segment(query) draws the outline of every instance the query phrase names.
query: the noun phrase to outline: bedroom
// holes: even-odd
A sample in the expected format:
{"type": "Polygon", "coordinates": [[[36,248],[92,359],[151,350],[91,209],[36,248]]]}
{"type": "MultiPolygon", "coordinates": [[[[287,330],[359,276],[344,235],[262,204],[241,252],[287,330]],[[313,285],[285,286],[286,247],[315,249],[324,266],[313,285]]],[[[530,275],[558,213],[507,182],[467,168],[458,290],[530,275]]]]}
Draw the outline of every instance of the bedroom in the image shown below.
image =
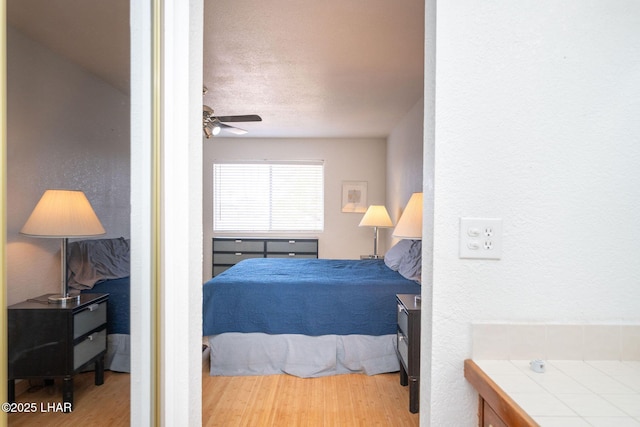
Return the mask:
{"type": "MultiPolygon", "coordinates": [[[[43,293],[44,281],[48,289],[55,288],[57,280],[59,244],[55,239],[35,239],[18,234],[25,216],[32,207],[26,201],[36,202],[44,185],[62,186],[70,179],[88,189],[87,194],[107,231],[105,238],[128,236],[129,232],[122,219],[129,217],[129,167],[128,89],[120,84],[112,83],[116,90],[35,41],[13,28],[9,28],[9,77],[11,81],[9,96],[9,201],[9,274],[8,305],[43,293]],[[65,115],[59,123],[76,122],[77,126],[56,128],[56,120],[15,123],[19,113],[30,111],[30,101],[40,93],[44,93],[32,113],[48,118],[50,110],[65,115]],[[57,131],[50,137],[59,141],[54,144],[31,134],[44,135],[57,131]],[[37,153],[48,167],[29,160],[37,153]],[[95,170],[105,171],[107,179],[96,177],[95,170]],[[62,168],[52,167],[56,158],[61,157],[62,168]],[[44,267],[32,269],[34,258],[44,267]],[[12,142],[28,140],[33,147],[12,142]],[[65,110],[56,108],[61,101],[66,106],[65,110]],[[38,176],[36,183],[28,177],[38,176]]],[[[366,137],[361,134],[356,138],[302,138],[295,142],[287,141],[276,142],[263,139],[252,141],[224,138],[206,142],[207,156],[226,145],[235,144],[235,148],[258,146],[264,151],[248,148],[260,158],[291,156],[293,151],[287,145],[299,145],[298,154],[303,158],[321,158],[327,161],[327,222],[321,248],[321,257],[354,258],[372,251],[371,229],[357,226],[362,214],[340,213],[342,180],[359,180],[368,182],[368,198],[370,203],[380,203],[385,200],[387,143],[384,137],[366,137]],[[341,236],[346,233],[356,238],[345,240],[341,236]]],[[[394,192],[396,209],[389,212],[396,217],[412,191],[419,190],[421,179],[421,130],[422,112],[420,80],[416,93],[408,107],[404,127],[399,127],[393,144],[401,156],[394,161],[412,165],[404,168],[403,177],[394,177],[393,187],[404,187],[408,178],[414,185],[403,192],[394,192]]],[[[210,274],[210,236],[205,236],[203,278],[210,274]]],[[[119,27],[113,33],[122,34],[127,29],[119,27]]],[[[387,237],[381,233],[381,250],[387,237]]]]}
{"type": "MultiPolygon", "coordinates": [[[[551,2],[516,8],[508,2],[493,2],[490,12],[470,0],[439,4],[437,12],[428,6],[427,40],[434,40],[436,13],[438,22],[438,72],[428,66],[426,75],[437,81],[438,99],[426,98],[425,105],[437,105],[437,118],[427,112],[427,122],[434,121],[437,135],[426,135],[425,152],[435,160],[437,191],[432,181],[425,184],[425,193],[434,193],[434,261],[429,276],[433,276],[432,383],[423,395],[423,406],[431,405],[429,425],[446,425],[445,420],[458,420],[458,425],[471,425],[476,402],[462,375],[462,360],[470,355],[471,323],[478,320],[593,322],[638,322],[637,308],[638,294],[636,261],[639,237],[636,227],[638,169],[638,87],[637,7],[629,2],[596,2],[566,10],[551,2]],[[505,218],[509,256],[498,262],[470,262],[457,259],[458,217],[462,215],[493,215],[505,218]],[[452,399],[461,402],[462,410],[441,404],[452,399]],[[608,234],[583,232],[607,228],[608,234]],[[597,253],[585,248],[604,248],[597,253]],[[446,307],[460,307],[453,312],[446,307]]],[[[55,272],[56,260],[52,259],[49,267],[55,272]]],[[[435,52],[427,56],[435,61],[435,52]]]]}

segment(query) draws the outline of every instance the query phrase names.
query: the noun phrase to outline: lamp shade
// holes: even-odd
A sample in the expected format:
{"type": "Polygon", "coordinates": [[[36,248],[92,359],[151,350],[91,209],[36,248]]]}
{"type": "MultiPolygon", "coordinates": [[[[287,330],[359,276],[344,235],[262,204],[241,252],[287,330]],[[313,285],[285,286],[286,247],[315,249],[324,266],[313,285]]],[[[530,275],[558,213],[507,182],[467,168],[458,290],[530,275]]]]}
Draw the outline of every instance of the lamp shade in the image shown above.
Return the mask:
{"type": "Polygon", "coordinates": [[[403,239],[422,240],[422,223],[423,201],[423,193],[413,193],[406,206],[393,232],[393,236],[397,238],[403,239]]]}
{"type": "Polygon", "coordinates": [[[47,190],[43,195],[20,232],[27,235],[46,238],[75,237],[86,237],[105,234],[105,230],[95,213],[90,203],[82,191],[68,190],[47,190]]]}
{"type": "Polygon", "coordinates": [[[392,227],[393,225],[387,210],[384,205],[370,205],[358,226],[383,227],[392,227]]]}

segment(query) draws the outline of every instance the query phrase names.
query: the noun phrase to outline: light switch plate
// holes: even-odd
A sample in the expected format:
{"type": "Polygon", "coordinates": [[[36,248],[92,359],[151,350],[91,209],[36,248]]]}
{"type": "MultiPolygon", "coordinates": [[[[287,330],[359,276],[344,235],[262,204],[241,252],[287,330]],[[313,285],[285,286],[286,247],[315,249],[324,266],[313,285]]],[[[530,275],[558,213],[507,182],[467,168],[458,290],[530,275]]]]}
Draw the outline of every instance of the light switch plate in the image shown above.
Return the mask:
{"type": "Polygon", "coordinates": [[[470,259],[500,259],[502,255],[502,218],[460,218],[460,229],[459,258],[470,259]]]}

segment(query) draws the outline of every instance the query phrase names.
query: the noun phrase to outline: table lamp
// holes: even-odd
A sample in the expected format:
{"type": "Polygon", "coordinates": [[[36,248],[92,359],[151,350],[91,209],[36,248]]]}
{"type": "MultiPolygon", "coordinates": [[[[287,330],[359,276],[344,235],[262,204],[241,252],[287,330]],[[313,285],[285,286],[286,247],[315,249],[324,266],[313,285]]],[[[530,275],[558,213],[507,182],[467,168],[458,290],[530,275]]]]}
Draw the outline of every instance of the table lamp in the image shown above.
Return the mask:
{"type": "Polygon", "coordinates": [[[413,193],[408,202],[392,234],[394,237],[402,239],[418,240],[422,240],[422,223],[423,201],[423,193],[413,193]]]}
{"type": "Polygon", "coordinates": [[[390,227],[394,226],[384,205],[370,205],[358,226],[366,226],[373,227],[374,233],[374,251],[371,258],[378,259],[379,257],[377,253],[378,229],[380,227],[390,227]]]}
{"type": "Polygon", "coordinates": [[[67,278],[67,242],[69,237],[75,238],[95,236],[105,234],[104,229],[85,195],[82,191],[68,190],[46,190],[20,232],[22,234],[44,238],[61,238],[61,291],[59,295],[53,295],[49,296],[49,302],[63,304],[79,300],[79,295],[69,296],[67,278]]]}

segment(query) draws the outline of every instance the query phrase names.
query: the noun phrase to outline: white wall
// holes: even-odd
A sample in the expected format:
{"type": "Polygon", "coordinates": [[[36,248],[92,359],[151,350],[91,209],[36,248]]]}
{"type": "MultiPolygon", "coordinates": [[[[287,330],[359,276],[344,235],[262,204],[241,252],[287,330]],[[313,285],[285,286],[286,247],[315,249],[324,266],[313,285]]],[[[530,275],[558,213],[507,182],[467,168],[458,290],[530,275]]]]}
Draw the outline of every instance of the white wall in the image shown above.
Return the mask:
{"type": "Polygon", "coordinates": [[[129,99],[125,94],[9,27],[8,31],[7,86],[7,233],[8,305],[31,297],[59,291],[60,265],[59,254],[60,240],[36,238],[20,235],[19,232],[44,191],[51,188],[78,189],[84,191],[106,230],[106,237],[129,236],[129,99]]]}
{"type": "Polygon", "coordinates": [[[562,323],[623,322],[640,321],[640,230],[637,218],[640,207],[640,23],[640,3],[631,0],[563,1],[547,0],[532,2],[454,0],[438,2],[436,55],[434,249],[433,269],[432,370],[428,386],[432,397],[430,412],[421,414],[423,426],[475,426],[477,409],[475,393],[463,378],[463,360],[471,356],[471,324],[475,321],[550,321],[562,323]],[[458,256],[458,229],[460,216],[500,217],[504,222],[504,251],[500,261],[459,260],[458,256]]]}
{"type": "MultiPolygon", "coordinates": [[[[342,181],[367,181],[368,204],[384,204],[386,189],[386,141],[382,139],[288,139],[224,138],[214,137],[210,139],[203,139],[204,148],[203,183],[204,281],[211,277],[211,240],[213,236],[212,223],[213,212],[212,191],[213,163],[215,159],[224,160],[324,160],[325,170],[325,227],[322,233],[302,234],[298,235],[319,238],[319,256],[323,258],[344,259],[357,259],[361,255],[373,253],[373,230],[368,227],[357,227],[363,215],[361,213],[341,213],[342,181]]],[[[386,240],[381,232],[380,248],[386,248],[386,240]]]]}
{"type": "MultiPolygon", "coordinates": [[[[421,98],[393,129],[387,140],[387,180],[386,205],[393,223],[397,224],[403,210],[413,193],[422,191],[423,181],[423,132],[424,102],[421,98]]],[[[398,240],[391,237],[393,228],[385,231],[389,245],[398,240]]]]}

